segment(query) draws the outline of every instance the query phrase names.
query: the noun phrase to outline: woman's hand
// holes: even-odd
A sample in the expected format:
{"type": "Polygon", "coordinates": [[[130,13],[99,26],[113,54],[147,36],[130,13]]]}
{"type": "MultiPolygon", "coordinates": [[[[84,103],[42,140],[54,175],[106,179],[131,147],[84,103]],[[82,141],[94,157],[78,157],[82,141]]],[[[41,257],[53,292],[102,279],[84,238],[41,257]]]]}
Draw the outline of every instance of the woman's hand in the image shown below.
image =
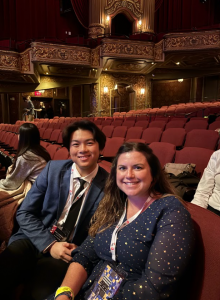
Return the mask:
{"type": "Polygon", "coordinates": [[[77,246],[77,245],[65,242],[55,242],[51,247],[49,251],[52,257],[56,259],[61,259],[67,263],[68,263],[71,261],[72,257],[71,258],[71,253],[77,246]]]}

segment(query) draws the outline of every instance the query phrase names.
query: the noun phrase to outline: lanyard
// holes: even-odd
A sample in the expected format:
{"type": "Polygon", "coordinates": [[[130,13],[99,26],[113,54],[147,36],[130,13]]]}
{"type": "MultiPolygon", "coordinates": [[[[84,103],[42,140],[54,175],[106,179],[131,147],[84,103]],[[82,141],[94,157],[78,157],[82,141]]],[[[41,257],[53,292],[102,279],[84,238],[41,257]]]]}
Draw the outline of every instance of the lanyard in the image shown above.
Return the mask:
{"type": "Polygon", "coordinates": [[[112,260],[116,261],[116,248],[117,238],[119,231],[125,227],[130,223],[136,219],[145,209],[149,204],[150,201],[153,200],[150,196],[149,196],[141,209],[133,216],[127,220],[123,223],[124,217],[125,219],[126,211],[126,203],[125,206],[124,211],[116,227],[113,232],[111,240],[110,249],[110,250],[112,254],[112,260]]]}
{"type": "Polygon", "coordinates": [[[73,163],[71,171],[70,182],[70,187],[68,201],[68,208],[67,212],[66,212],[63,220],[62,221],[63,224],[66,220],[72,205],[76,202],[77,202],[79,198],[81,198],[88,188],[90,187],[91,183],[79,193],[75,199],[73,199],[73,195],[74,196],[72,191],[73,189],[73,167],[74,163],[73,163]]]}

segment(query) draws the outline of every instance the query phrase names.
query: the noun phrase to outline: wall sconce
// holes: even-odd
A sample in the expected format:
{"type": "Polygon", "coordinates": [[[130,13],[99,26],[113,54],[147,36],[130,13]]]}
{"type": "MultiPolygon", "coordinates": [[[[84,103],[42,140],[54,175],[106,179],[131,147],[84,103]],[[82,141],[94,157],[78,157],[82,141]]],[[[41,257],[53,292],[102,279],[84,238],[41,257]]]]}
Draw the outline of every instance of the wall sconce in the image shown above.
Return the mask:
{"type": "Polygon", "coordinates": [[[183,79],[178,79],[178,82],[181,83],[183,82],[183,79]]]}
{"type": "Polygon", "coordinates": [[[104,92],[105,94],[108,93],[108,87],[106,85],[104,88],[104,92]]]}
{"type": "Polygon", "coordinates": [[[109,26],[110,16],[107,16],[106,19],[106,26],[108,27],[109,26]]]}
{"type": "Polygon", "coordinates": [[[117,84],[115,84],[114,90],[117,90],[118,88],[117,84]]]}
{"type": "Polygon", "coordinates": [[[139,31],[142,31],[142,22],[141,18],[138,22],[138,27],[139,31]]]}
{"type": "Polygon", "coordinates": [[[145,93],[145,88],[141,88],[141,95],[144,95],[145,93]]]}

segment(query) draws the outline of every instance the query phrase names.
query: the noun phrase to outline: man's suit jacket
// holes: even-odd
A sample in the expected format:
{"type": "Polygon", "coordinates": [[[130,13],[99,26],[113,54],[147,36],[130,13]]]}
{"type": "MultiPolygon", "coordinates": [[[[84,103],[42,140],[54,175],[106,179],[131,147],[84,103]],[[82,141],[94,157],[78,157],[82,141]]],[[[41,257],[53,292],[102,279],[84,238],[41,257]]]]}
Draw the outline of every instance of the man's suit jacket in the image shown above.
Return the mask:
{"type": "MultiPolygon", "coordinates": [[[[31,189],[28,193],[17,213],[17,220],[20,227],[18,232],[11,237],[9,243],[11,243],[15,240],[29,238],[39,251],[42,251],[55,240],[54,236],[49,232],[56,219],[58,221],[66,203],[69,191],[71,169],[73,162],[72,160],[63,160],[61,161],[50,161],[38,177],[31,189]]],[[[97,174],[93,180],[89,190],[78,222],[74,234],[72,242],[79,246],[82,243],[88,234],[88,229],[91,218],[97,208],[100,201],[104,195],[103,191],[108,174],[105,170],[99,167],[97,174]]]]}

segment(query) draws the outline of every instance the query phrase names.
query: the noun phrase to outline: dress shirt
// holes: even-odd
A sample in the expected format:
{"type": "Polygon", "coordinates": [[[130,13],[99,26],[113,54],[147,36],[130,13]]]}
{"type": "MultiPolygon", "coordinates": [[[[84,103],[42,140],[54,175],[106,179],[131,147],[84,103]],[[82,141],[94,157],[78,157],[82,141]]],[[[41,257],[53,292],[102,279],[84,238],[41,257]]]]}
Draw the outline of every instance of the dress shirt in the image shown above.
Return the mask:
{"type": "Polygon", "coordinates": [[[196,192],[192,201],[192,203],[207,209],[208,205],[209,205],[215,209],[219,211],[220,211],[220,150],[218,150],[213,153],[206,168],[205,169],[202,177],[197,188],[196,192]]]}
{"type": "Polygon", "coordinates": [[[73,186],[72,187],[72,198],[70,192],[69,193],[64,209],[58,221],[58,225],[60,225],[62,226],[66,220],[67,214],[67,213],[70,209],[75,198],[75,194],[78,189],[79,189],[80,185],[80,183],[78,179],[79,178],[83,179],[85,181],[84,188],[87,188],[83,196],[83,200],[76,223],[77,224],[79,217],[83,208],[87,193],[91,184],[92,180],[96,175],[98,171],[98,163],[96,167],[91,173],[84,177],[81,176],[78,171],[76,167],[76,166],[75,162],[72,167],[73,186]]]}

